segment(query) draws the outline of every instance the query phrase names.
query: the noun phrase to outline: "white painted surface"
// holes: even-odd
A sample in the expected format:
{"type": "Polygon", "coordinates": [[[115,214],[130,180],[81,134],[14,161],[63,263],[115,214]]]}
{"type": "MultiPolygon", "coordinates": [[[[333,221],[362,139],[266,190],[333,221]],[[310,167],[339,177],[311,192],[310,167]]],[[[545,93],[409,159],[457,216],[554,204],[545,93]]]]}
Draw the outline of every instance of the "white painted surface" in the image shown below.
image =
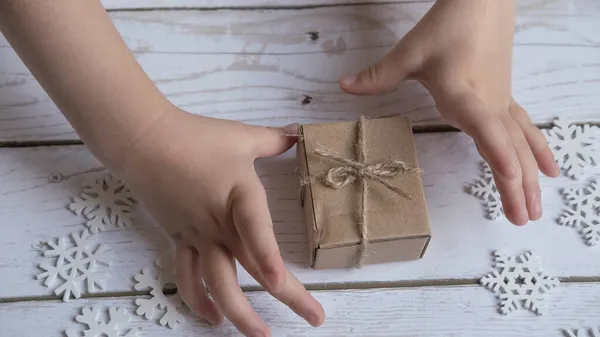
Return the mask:
{"type": "MultiPolygon", "coordinates": [[[[590,176],[600,177],[600,168],[594,168],[582,181],[542,179],[544,219],[520,229],[505,221],[486,221],[480,201],[464,192],[465,185],[478,177],[480,159],[467,136],[456,133],[428,133],[415,136],[421,165],[427,173],[424,180],[433,233],[432,242],[424,260],[380,266],[368,266],[360,270],[315,271],[308,268],[302,209],[299,205],[294,153],[256,164],[268,195],[276,233],[286,265],[300,280],[316,289],[371,287],[380,281],[392,286],[428,283],[436,286],[427,287],[313,292],[324,305],[329,319],[323,328],[303,330],[308,326],[263,292],[247,292],[252,303],[277,336],[563,336],[561,329],[600,326],[600,283],[563,283],[550,298],[548,309],[541,318],[523,310],[507,317],[499,315],[493,294],[480,286],[443,286],[474,281],[492,270],[491,252],[501,247],[514,255],[529,250],[542,257],[548,274],[572,280],[582,276],[591,281],[600,281],[600,248],[586,247],[575,230],[556,225],[562,204],[559,188],[584,186],[590,176]]],[[[396,92],[376,97],[352,97],[339,91],[336,80],[377,60],[426,13],[433,1],[395,1],[391,4],[346,0],[103,0],[113,20],[146,71],[172,102],[192,112],[264,125],[353,119],[361,113],[372,115],[404,114],[416,125],[443,125],[427,92],[414,82],[402,85],[396,92]],[[288,7],[283,10],[220,10],[118,11],[123,8],[254,7],[288,7]],[[305,94],[313,98],[309,105],[300,104],[305,94]],[[319,39],[311,41],[308,32],[319,32],[319,39]],[[290,6],[315,6],[320,8],[294,9],[290,6]]],[[[80,327],[73,319],[83,306],[124,306],[132,312],[134,297],[82,299],[65,304],[57,301],[40,301],[39,296],[51,296],[51,292],[34,279],[41,261],[39,242],[80,229],[84,221],[66,210],[70,197],[78,193],[81,181],[100,175],[103,168],[82,145],[46,148],[0,149],[0,298],[17,302],[0,303],[0,336],[60,336],[64,328],[80,327]]],[[[520,0],[515,40],[513,89],[517,100],[525,106],[536,123],[548,123],[556,116],[568,116],[578,122],[600,122],[600,3],[595,0],[520,0]]],[[[0,140],[78,139],[75,133],[0,35],[0,140]]],[[[133,275],[170,250],[170,243],[145,215],[141,214],[131,229],[113,229],[98,235],[98,241],[113,247],[113,264],[106,292],[133,291],[133,275]]],[[[193,319],[176,332],[137,318],[131,324],[142,327],[141,336],[237,336],[231,324],[214,330],[193,319]]],[[[238,274],[243,286],[257,285],[245,272],[238,274]]]]}
{"type": "MultiPolygon", "coordinates": [[[[578,276],[600,276],[600,249],[587,247],[575,229],[557,225],[555,221],[563,204],[558,192],[560,188],[585,184],[564,177],[559,179],[542,179],[543,206],[545,211],[543,220],[521,228],[511,225],[505,220],[493,222],[485,219],[483,210],[478,199],[464,192],[464,187],[478,176],[480,158],[468,137],[460,133],[416,134],[416,144],[421,166],[425,171],[424,183],[433,233],[433,238],[425,258],[419,261],[379,266],[368,266],[360,270],[336,270],[316,271],[306,268],[307,256],[303,214],[298,198],[298,183],[294,175],[295,163],[294,153],[290,152],[279,158],[258,162],[257,169],[267,190],[276,233],[287,265],[304,283],[315,284],[349,282],[363,282],[479,278],[491,269],[491,252],[499,248],[506,248],[509,253],[519,254],[528,248],[543,258],[551,275],[563,277],[578,276]]],[[[5,247],[0,259],[0,297],[43,295],[50,294],[47,289],[40,286],[32,278],[36,270],[37,252],[32,246],[55,235],[64,235],[79,228],[83,220],[71,214],[66,208],[70,196],[77,192],[80,181],[95,175],[84,173],[101,167],[83,146],[71,146],[31,149],[0,149],[0,222],[5,234],[0,237],[0,246],[5,247]],[[49,173],[57,173],[70,178],[61,183],[48,183],[49,173]]],[[[132,288],[131,276],[144,266],[151,266],[153,261],[168,244],[161,232],[143,221],[137,220],[133,229],[117,229],[99,234],[99,240],[112,246],[115,253],[108,291],[124,291],[132,288]]],[[[251,285],[257,284],[244,273],[240,273],[240,284],[251,285]]],[[[599,177],[600,168],[596,167],[593,171],[599,177]]]]}
{"type": "MultiPolygon", "coordinates": [[[[353,119],[361,113],[372,115],[402,114],[410,117],[415,125],[444,125],[444,121],[440,118],[428,93],[416,82],[405,83],[395,92],[379,96],[359,97],[343,94],[336,83],[341,76],[358,71],[383,56],[426,12],[432,3],[407,3],[386,5],[348,6],[302,10],[255,11],[182,11],[116,12],[111,15],[128,44],[135,52],[141,64],[162,91],[178,106],[195,113],[259,124],[281,125],[294,121],[300,122],[353,119]],[[312,97],[311,103],[304,106],[301,102],[305,94],[312,97]],[[308,32],[319,32],[319,40],[311,41],[308,32]]],[[[600,37],[595,32],[600,31],[600,9],[594,1],[561,1],[548,2],[522,2],[515,41],[513,90],[517,99],[529,112],[536,123],[548,123],[556,116],[567,115],[576,121],[600,121],[600,37]],[[567,10],[565,6],[570,3],[578,10],[567,10]]],[[[0,48],[0,140],[77,139],[76,134],[6,42],[1,40],[0,48]]]]}
{"type": "MultiPolygon", "coordinates": [[[[283,305],[275,301],[263,292],[251,292],[246,294],[258,313],[271,328],[273,336],[281,337],[288,336],[367,336],[412,337],[416,336],[507,337],[525,336],[548,337],[563,337],[562,329],[600,325],[600,284],[563,284],[550,298],[548,310],[545,315],[539,317],[527,311],[519,311],[507,316],[498,315],[496,302],[492,293],[479,286],[410,288],[339,291],[314,291],[314,295],[323,305],[328,316],[325,325],[317,329],[311,328],[283,305]]],[[[123,307],[132,313],[134,297],[87,299],[64,304],[53,301],[0,304],[0,321],[2,325],[2,336],[60,336],[60,329],[81,327],[73,319],[83,306],[99,306],[106,309],[111,306],[123,307]],[[24,322],[31,322],[24,333],[24,322]]],[[[195,320],[186,313],[187,322],[175,330],[169,330],[153,322],[134,317],[128,327],[141,327],[140,336],[238,336],[230,322],[219,328],[211,328],[199,320],[195,320]]]]}

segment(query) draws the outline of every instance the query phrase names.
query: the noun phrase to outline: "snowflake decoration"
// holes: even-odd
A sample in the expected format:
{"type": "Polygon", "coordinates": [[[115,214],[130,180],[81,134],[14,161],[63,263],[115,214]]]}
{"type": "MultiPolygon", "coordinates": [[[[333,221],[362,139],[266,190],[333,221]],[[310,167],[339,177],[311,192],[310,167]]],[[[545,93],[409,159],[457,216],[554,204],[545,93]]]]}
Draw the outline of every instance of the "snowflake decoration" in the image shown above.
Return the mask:
{"type": "Polygon", "coordinates": [[[562,212],[558,219],[560,225],[573,227],[579,230],[585,242],[590,246],[594,246],[600,242],[600,190],[597,181],[593,180],[586,188],[573,189],[575,188],[564,189],[562,193],[565,199],[567,207],[562,212]]]}
{"type": "Polygon", "coordinates": [[[56,295],[63,294],[63,301],[67,301],[72,297],[79,298],[81,295],[81,285],[86,282],[88,291],[93,292],[98,288],[102,289],[101,277],[95,270],[97,264],[103,264],[107,266],[111,263],[107,257],[108,246],[103,244],[96,246],[95,250],[92,250],[88,231],[84,230],[81,234],[75,233],[71,233],[70,238],[66,237],[54,239],[46,243],[51,248],[43,252],[46,258],[52,258],[52,262],[46,261],[38,266],[45,271],[37,275],[37,279],[45,279],[44,285],[49,288],[54,287],[57,282],[61,284],[53,290],[56,295]]]}
{"type": "Polygon", "coordinates": [[[600,329],[595,328],[592,328],[588,329],[582,329],[574,330],[568,329],[570,330],[565,330],[567,337],[600,337],[600,329]]]}
{"type": "Polygon", "coordinates": [[[126,227],[131,226],[133,218],[132,211],[133,205],[136,203],[130,190],[126,187],[122,181],[109,174],[103,178],[99,178],[90,183],[85,184],[79,197],[74,197],[72,202],[68,207],[75,215],[83,215],[87,221],[86,224],[92,234],[106,230],[108,226],[126,227]]]}
{"type": "Polygon", "coordinates": [[[566,170],[566,175],[574,179],[580,178],[588,166],[595,165],[597,161],[594,157],[599,148],[600,140],[600,128],[586,124],[582,125],[571,124],[566,118],[559,118],[554,121],[554,128],[543,131],[545,135],[548,143],[553,152],[557,162],[561,169],[566,170]]]}
{"type": "Polygon", "coordinates": [[[164,286],[168,284],[175,284],[175,277],[173,272],[163,270],[161,263],[157,261],[156,264],[159,270],[157,277],[152,276],[151,272],[147,269],[143,269],[141,273],[135,276],[136,283],[134,287],[137,291],[150,289],[151,299],[136,299],[135,303],[137,306],[136,314],[140,315],[149,320],[154,316],[155,309],[166,311],[158,322],[163,326],[168,325],[171,330],[175,328],[177,324],[184,322],[184,318],[176,309],[182,306],[182,301],[178,293],[168,296],[163,293],[164,286]]]}
{"type": "Polygon", "coordinates": [[[504,214],[499,192],[498,191],[495,184],[490,166],[485,161],[481,165],[482,173],[481,178],[475,182],[475,183],[468,187],[468,192],[484,201],[484,206],[486,209],[487,217],[491,220],[495,220],[503,216],[504,214]]]}
{"type": "Polygon", "coordinates": [[[69,329],[65,332],[67,337],[81,337],[83,332],[83,337],[136,337],[138,334],[136,329],[131,329],[127,334],[123,335],[122,334],[120,326],[129,323],[131,318],[125,309],[109,308],[109,322],[98,321],[100,310],[96,308],[91,309],[86,307],[82,309],[82,314],[76,317],[77,322],[87,325],[89,329],[82,331],[77,331],[73,329],[69,329]]]}
{"type": "Polygon", "coordinates": [[[512,257],[499,252],[495,252],[495,266],[496,270],[481,279],[480,282],[483,286],[492,291],[499,294],[500,304],[500,313],[506,315],[516,310],[520,307],[530,310],[538,315],[542,314],[544,297],[555,287],[559,284],[559,279],[548,276],[541,269],[539,259],[528,252],[520,256],[512,257]]]}

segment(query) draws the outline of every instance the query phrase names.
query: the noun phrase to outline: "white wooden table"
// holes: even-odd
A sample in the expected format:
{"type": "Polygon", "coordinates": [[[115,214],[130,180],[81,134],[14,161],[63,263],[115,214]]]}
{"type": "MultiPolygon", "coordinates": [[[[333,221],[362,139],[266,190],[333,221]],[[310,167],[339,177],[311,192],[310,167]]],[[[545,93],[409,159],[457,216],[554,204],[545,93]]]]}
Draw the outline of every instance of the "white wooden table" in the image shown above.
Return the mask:
{"type": "MultiPolygon", "coordinates": [[[[361,112],[370,115],[402,114],[410,118],[419,132],[416,139],[434,237],[424,260],[343,271],[315,271],[308,268],[305,234],[294,171],[294,152],[256,164],[267,190],[276,233],[286,264],[322,303],[328,316],[325,326],[314,330],[265,293],[242,271],[238,278],[254,307],[270,326],[274,336],[562,336],[565,328],[600,326],[600,248],[585,247],[576,230],[555,223],[563,204],[559,189],[583,186],[586,181],[542,178],[544,218],[521,229],[504,220],[486,221],[480,201],[464,192],[465,185],[478,178],[480,158],[467,135],[448,131],[425,90],[415,83],[407,83],[391,94],[373,97],[355,97],[342,93],[335,83],[340,76],[358,70],[379,58],[422,17],[434,1],[424,1],[294,0],[104,0],[113,20],[145,70],[174,103],[191,112],[263,125],[355,119],[361,112]],[[541,318],[523,309],[506,317],[499,314],[496,295],[478,285],[479,278],[492,270],[491,252],[501,248],[514,255],[530,250],[544,259],[547,273],[560,278],[562,284],[549,296],[546,313],[541,318]]],[[[168,240],[142,215],[130,229],[114,229],[98,234],[98,241],[110,245],[113,253],[108,284],[104,291],[65,303],[35,279],[40,261],[39,243],[81,229],[83,221],[65,209],[71,197],[79,192],[81,182],[102,174],[103,168],[79,142],[74,132],[6,42],[0,37],[0,292],[0,336],[61,336],[65,328],[82,326],[72,320],[83,306],[119,306],[134,312],[134,299],[145,294],[133,290],[133,276],[169,250],[168,240]]],[[[538,125],[545,127],[557,116],[567,116],[576,122],[600,123],[600,3],[596,0],[520,0],[514,52],[514,93],[538,125]]],[[[237,336],[231,323],[214,329],[186,314],[187,322],[174,331],[134,316],[130,326],[141,328],[140,336],[237,336]]],[[[589,171],[600,178],[600,167],[589,171]]]]}

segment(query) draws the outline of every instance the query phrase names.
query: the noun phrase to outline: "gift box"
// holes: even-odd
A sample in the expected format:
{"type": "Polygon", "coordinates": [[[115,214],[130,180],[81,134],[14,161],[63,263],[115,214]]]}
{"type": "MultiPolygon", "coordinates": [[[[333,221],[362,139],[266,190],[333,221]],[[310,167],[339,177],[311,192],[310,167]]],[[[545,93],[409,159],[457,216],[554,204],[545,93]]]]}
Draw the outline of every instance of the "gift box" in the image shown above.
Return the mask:
{"type": "Polygon", "coordinates": [[[369,119],[362,117],[359,121],[319,124],[300,125],[297,153],[302,185],[302,201],[305,212],[307,238],[312,267],[316,269],[358,267],[362,265],[419,259],[423,257],[431,237],[425,198],[410,122],[404,117],[369,119]]]}

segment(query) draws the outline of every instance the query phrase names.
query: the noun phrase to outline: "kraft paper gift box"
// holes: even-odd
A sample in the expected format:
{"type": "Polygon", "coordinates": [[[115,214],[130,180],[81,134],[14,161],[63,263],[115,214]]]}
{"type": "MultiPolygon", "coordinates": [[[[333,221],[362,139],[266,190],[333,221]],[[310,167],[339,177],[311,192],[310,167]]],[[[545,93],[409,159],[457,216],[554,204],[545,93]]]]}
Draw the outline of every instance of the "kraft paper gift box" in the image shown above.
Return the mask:
{"type": "Polygon", "coordinates": [[[300,125],[297,152],[300,174],[303,182],[302,199],[304,208],[311,265],[314,269],[343,268],[372,264],[420,259],[424,254],[431,238],[429,222],[424,194],[411,126],[409,120],[401,117],[366,119],[348,122],[300,125]],[[366,182],[366,187],[363,194],[363,186],[366,182]]]}

